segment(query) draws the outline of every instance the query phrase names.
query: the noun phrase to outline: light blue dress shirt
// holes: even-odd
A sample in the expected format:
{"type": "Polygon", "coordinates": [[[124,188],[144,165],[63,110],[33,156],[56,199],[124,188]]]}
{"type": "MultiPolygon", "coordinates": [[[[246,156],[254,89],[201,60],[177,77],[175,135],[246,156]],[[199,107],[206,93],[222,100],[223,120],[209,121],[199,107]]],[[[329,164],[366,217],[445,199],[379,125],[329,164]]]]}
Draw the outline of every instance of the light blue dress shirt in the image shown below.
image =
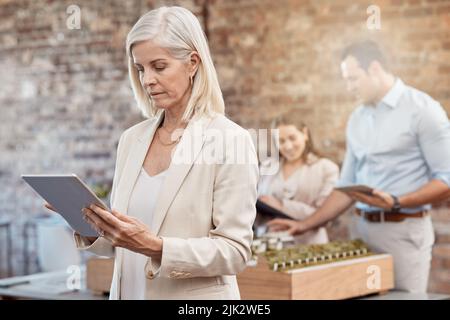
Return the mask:
{"type": "MultiPolygon", "coordinates": [[[[336,186],[344,186],[356,184],[362,184],[385,191],[396,196],[400,196],[417,190],[433,179],[438,179],[450,186],[450,123],[446,113],[439,103],[423,92],[404,84],[401,80],[397,79],[393,87],[377,105],[373,106],[361,105],[352,113],[348,122],[346,134],[347,148],[340,179],[336,186]]],[[[373,211],[381,209],[358,202],[355,207],[365,211],[373,211]]],[[[411,213],[430,208],[430,204],[416,208],[402,209],[402,211],[411,213]]]]}

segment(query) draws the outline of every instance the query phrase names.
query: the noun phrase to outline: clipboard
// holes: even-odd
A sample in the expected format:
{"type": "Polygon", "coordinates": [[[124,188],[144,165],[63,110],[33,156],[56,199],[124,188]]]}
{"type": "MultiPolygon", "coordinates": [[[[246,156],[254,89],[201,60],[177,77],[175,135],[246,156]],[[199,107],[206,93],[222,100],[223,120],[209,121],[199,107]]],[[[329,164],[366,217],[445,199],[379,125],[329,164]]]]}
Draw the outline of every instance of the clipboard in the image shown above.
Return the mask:
{"type": "Polygon", "coordinates": [[[278,218],[294,220],[295,219],[287,215],[283,212],[264,203],[263,201],[257,200],[256,207],[257,213],[272,218],[278,218]]]}
{"type": "Polygon", "coordinates": [[[352,185],[354,186],[341,187],[337,187],[334,189],[343,192],[357,192],[362,193],[368,195],[372,195],[374,190],[375,189],[364,185],[352,185]]]}
{"type": "Polygon", "coordinates": [[[76,174],[56,174],[52,175],[44,174],[40,175],[22,174],[22,179],[44,199],[57,210],[57,211],[67,222],[74,231],[78,232],[81,236],[92,237],[98,237],[99,235],[95,229],[83,219],[82,208],[88,208],[91,204],[95,204],[106,210],[110,211],[108,207],[76,174]]]}

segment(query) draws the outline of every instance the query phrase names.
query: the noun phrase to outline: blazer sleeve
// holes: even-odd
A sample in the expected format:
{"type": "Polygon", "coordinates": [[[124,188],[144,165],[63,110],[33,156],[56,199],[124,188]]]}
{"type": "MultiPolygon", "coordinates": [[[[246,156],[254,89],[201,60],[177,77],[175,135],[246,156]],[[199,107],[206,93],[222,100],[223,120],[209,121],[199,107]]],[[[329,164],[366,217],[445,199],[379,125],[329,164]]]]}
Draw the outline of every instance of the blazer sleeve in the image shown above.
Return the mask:
{"type": "MultiPolygon", "coordinates": [[[[95,241],[91,243],[87,238],[82,236],[75,232],[74,233],[74,237],[75,243],[77,248],[81,250],[86,250],[91,252],[97,255],[104,256],[112,257],[116,254],[114,248],[109,241],[102,237],[98,237],[95,241]]],[[[111,191],[110,202],[111,209],[114,202],[116,190],[121,170],[123,169],[123,162],[122,158],[124,158],[122,154],[126,132],[124,132],[121,136],[119,140],[117,151],[115,170],[114,174],[113,183],[111,191]]]]}
{"type": "Polygon", "coordinates": [[[306,218],[312,214],[324,203],[326,199],[334,189],[335,184],[339,177],[339,170],[338,166],[334,163],[328,160],[323,160],[322,176],[316,178],[322,180],[321,187],[317,197],[311,205],[300,201],[291,200],[287,199],[283,199],[282,202],[284,211],[290,216],[297,220],[302,220],[306,218]]]}
{"type": "Polygon", "coordinates": [[[213,194],[212,220],[213,226],[209,233],[208,237],[183,239],[174,237],[163,237],[163,249],[161,261],[151,260],[151,267],[155,275],[159,273],[158,277],[166,277],[175,278],[179,275],[184,278],[216,276],[221,275],[235,275],[244,269],[251,255],[251,244],[253,237],[252,227],[256,214],[257,183],[259,174],[257,158],[253,143],[247,131],[243,131],[238,137],[243,140],[247,157],[245,163],[232,163],[226,160],[221,164],[215,164],[215,180],[213,194]]]}

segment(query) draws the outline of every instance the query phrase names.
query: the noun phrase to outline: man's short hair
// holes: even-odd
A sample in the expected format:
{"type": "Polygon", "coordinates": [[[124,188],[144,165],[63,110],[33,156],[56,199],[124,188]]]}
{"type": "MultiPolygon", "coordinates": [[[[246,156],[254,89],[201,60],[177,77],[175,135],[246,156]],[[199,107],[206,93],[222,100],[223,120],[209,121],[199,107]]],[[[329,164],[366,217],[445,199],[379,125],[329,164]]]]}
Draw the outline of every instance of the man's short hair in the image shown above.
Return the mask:
{"type": "Polygon", "coordinates": [[[345,60],[349,56],[353,56],[359,63],[362,68],[367,71],[372,61],[378,61],[382,65],[384,69],[387,69],[387,64],[385,56],[380,48],[376,42],[370,40],[361,41],[355,42],[349,45],[344,49],[342,53],[341,60],[345,60]]]}

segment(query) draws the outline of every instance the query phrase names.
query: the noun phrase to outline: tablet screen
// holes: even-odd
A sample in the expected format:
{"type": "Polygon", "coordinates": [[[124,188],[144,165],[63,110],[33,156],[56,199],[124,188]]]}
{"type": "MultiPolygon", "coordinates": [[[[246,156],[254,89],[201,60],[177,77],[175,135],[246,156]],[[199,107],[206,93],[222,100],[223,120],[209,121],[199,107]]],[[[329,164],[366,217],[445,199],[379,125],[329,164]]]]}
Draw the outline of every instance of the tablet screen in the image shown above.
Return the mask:
{"type": "Polygon", "coordinates": [[[372,195],[374,189],[370,187],[363,185],[352,185],[354,186],[340,187],[336,187],[335,189],[339,191],[346,192],[358,192],[363,193],[368,195],[372,195]]]}
{"type": "Polygon", "coordinates": [[[98,236],[98,234],[83,218],[82,209],[88,207],[92,204],[96,204],[109,211],[109,210],[102,200],[97,197],[93,191],[74,174],[58,175],[22,175],[22,178],[46,201],[55,208],[60,215],[64,218],[73,229],[83,236],[98,236]]]}

